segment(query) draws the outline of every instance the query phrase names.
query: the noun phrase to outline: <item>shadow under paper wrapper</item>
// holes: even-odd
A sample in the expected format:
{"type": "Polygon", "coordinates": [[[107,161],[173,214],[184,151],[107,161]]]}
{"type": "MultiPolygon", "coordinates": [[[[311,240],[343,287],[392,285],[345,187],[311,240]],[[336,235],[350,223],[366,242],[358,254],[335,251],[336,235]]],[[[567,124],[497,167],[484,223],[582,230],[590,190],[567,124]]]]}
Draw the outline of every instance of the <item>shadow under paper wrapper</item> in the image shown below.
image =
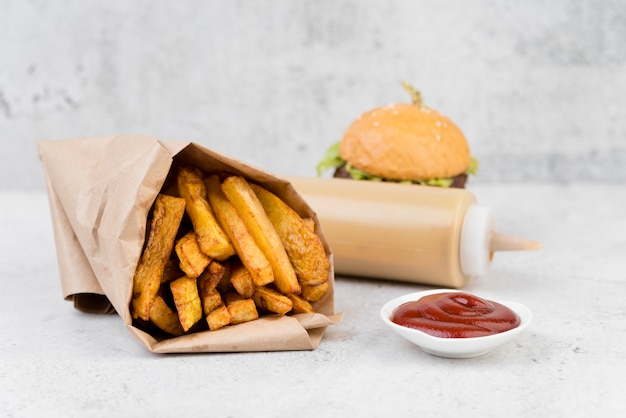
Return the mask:
{"type": "Polygon", "coordinates": [[[115,309],[107,297],[103,295],[87,293],[73,295],[74,308],[82,312],[90,314],[115,314],[116,310],[115,309]]]}

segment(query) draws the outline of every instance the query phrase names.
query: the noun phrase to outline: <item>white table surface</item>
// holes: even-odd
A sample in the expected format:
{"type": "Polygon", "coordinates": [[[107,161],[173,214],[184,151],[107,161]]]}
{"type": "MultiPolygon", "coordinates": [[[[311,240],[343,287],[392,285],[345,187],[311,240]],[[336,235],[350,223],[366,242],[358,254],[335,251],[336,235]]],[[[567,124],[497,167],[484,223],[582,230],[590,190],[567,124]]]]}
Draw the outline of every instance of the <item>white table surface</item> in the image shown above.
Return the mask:
{"type": "Polygon", "coordinates": [[[378,316],[380,307],[392,297],[429,288],[414,284],[336,277],[335,310],[346,314],[342,323],[329,327],[319,347],[314,351],[222,354],[156,355],[146,350],[127,330],[117,315],[102,316],[82,314],[62,298],[47,198],[44,193],[0,192],[0,343],[0,417],[193,416],[235,417],[340,416],[409,416],[554,417],[617,416],[626,411],[626,186],[580,185],[484,185],[472,187],[480,202],[495,209],[500,231],[543,241],[544,249],[538,252],[497,254],[489,275],[473,280],[464,290],[486,297],[520,301],[534,312],[532,327],[511,342],[475,359],[454,360],[430,356],[388,330],[378,316]]]}

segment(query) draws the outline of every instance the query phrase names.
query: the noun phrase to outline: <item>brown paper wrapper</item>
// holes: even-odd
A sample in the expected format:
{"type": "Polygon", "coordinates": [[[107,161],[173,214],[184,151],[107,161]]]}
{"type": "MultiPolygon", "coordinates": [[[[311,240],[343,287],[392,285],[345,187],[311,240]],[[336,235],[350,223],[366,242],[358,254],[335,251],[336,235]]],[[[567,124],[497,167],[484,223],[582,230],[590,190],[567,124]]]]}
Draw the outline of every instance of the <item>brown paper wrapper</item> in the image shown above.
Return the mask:
{"type": "Polygon", "coordinates": [[[318,346],[327,326],[340,322],[343,315],[334,313],[334,276],[332,254],[315,214],[287,181],[191,142],[163,141],[153,137],[121,135],[106,137],[38,142],[39,152],[46,176],[63,296],[74,303],[75,309],[90,313],[119,313],[131,333],[149,350],[158,353],[311,350],[318,346]],[[206,331],[160,340],[133,325],[129,305],[132,295],[133,277],[144,243],[148,213],[175,162],[194,165],[208,172],[227,172],[245,177],[271,190],[302,216],[314,218],[331,264],[329,293],[314,305],[318,313],[287,316],[266,316],[254,321],[213,331],[206,331]]]}

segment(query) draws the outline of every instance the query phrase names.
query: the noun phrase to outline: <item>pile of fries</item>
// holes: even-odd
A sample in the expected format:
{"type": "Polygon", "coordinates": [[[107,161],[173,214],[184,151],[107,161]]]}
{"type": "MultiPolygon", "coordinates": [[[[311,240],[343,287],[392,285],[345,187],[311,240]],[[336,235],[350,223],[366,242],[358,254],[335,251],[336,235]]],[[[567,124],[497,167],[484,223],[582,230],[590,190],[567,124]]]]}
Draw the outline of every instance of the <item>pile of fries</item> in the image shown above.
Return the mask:
{"type": "Polygon", "coordinates": [[[189,166],[174,167],[175,182],[157,196],[148,220],[146,241],[134,276],[131,312],[135,323],[145,330],[159,330],[172,337],[198,331],[213,330],[257,319],[261,315],[274,314],[315,313],[313,305],[329,291],[330,264],[321,239],[316,233],[313,220],[301,217],[277,196],[268,190],[237,175],[208,174],[189,166]]]}

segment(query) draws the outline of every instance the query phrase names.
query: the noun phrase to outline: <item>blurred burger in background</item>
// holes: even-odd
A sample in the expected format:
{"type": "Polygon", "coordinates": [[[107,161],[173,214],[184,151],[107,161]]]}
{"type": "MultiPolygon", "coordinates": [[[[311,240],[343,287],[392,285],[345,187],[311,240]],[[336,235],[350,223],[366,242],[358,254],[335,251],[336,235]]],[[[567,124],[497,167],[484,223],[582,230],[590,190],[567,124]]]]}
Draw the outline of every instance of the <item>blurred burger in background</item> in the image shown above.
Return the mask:
{"type": "Polygon", "coordinates": [[[363,114],[349,126],[341,141],[332,145],[328,150],[323,160],[317,166],[318,176],[330,169],[334,170],[333,177],[348,178],[358,180],[385,181],[411,183],[431,186],[464,188],[469,175],[476,174],[478,167],[477,160],[471,156],[468,144],[463,133],[451,120],[423,104],[421,94],[406,82],[402,84],[412,96],[412,103],[399,103],[373,109],[363,114]]]}

